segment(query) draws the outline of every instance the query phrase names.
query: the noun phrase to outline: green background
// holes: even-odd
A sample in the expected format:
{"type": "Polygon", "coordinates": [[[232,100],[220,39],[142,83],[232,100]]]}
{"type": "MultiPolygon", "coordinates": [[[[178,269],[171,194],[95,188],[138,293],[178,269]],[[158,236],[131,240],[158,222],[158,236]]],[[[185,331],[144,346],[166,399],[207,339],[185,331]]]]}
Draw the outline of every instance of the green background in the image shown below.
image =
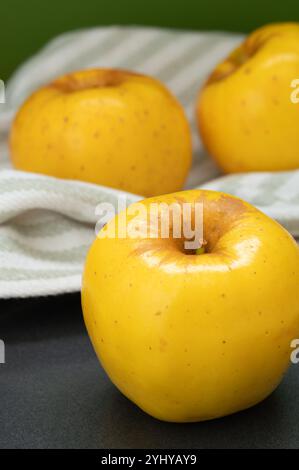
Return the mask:
{"type": "Polygon", "coordinates": [[[118,24],[131,24],[154,25],[180,28],[214,30],[216,29],[247,32],[263,24],[273,21],[299,21],[299,0],[186,0],[47,0],[0,0],[0,40],[1,48],[0,71],[0,78],[6,79],[21,61],[36,51],[50,38],[64,31],[90,26],[118,24]]]}

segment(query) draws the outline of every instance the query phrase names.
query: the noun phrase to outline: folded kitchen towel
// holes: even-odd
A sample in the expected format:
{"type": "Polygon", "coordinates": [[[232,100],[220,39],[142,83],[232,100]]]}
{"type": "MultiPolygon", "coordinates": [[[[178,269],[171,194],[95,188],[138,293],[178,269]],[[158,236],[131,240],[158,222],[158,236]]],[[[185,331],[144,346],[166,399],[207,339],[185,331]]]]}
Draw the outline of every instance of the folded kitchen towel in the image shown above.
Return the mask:
{"type": "Polygon", "coordinates": [[[97,217],[94,210],[100,202],[110,202],[116,206],[118,196],[123,197],[127,204],[139,200],[139,196],[120,191],[76,181],[65,181],[41,175],[35,175],[12,170],[9,162],[7,141],[10,124],[18,107],[31,92],[41,85],[46,83],[58,75],[78,69],[98,66],[127,68],[155,76],[164,82],[183,104],[193,132],[194,150],[193,166],[186,187],[202,187],[224,191],[244,198],[283,224],[295,236],[299,236],[299,171],[276,173],[254,173],[220,177],[217,169],[205,153],[197,136],[194,118],[194,102],[199,87],[215,64],[231,50],[241,40],[243,36],[223,33],[208,33],[182,32],[149,28],[104,27],[67,33],[50,42],[46,47],[20,67],[6,86],[6,104],[0,104],[0,298],[37,296],[76,291],[80,289],[82,269],[87,250],[95,235],[94,229],[97,217]]]}

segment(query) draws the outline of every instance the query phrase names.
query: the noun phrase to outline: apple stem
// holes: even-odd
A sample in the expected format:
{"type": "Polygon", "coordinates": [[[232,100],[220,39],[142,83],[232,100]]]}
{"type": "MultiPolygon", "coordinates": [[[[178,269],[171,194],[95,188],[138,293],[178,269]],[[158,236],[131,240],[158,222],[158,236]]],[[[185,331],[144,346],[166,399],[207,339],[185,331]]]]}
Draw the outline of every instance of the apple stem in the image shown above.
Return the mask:
{"type": "Polygon", "coordinates": [[[205,253],[206,251],[204,245],[203,245],[197,249],[196,250],[196,255],[200,255],[205,253]]]}

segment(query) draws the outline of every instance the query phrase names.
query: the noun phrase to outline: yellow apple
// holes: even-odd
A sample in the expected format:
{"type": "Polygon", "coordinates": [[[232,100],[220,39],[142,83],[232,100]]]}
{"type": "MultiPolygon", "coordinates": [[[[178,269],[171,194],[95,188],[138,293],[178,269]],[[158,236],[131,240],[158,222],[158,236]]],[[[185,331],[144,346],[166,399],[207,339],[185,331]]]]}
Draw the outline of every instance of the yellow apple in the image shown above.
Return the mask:
{"type": "Polygon", "coordinates": [[[12,127],[10,141],[12,163],[17,169],[45,174],[63,178],[77,179],[121,189],[145,196],[156,195],[182,189],[191,161],[191,142],[189,126],[181,106],[171,93],[158,81],[152,78],[122,70],[95,69],[76,72],[61,77],[36,91],[19,110],[12,127]]]}
{"type": "Polygon", "coordinates": [[[287,170],[299,168],[299,106],[291,98],[293,81],[299,78],[299,23],[284,23],[280,24],[271,24],[255,31],[215,69],[199,93],[196,110],[199,128],[202,139],[208,151],[224,172],[271,171],[287,170]]]}
{"type": "MultiPolygon", "coordinates": [[[[299,307],[298,296],[299,274],[299,249],[289,233],[277,223],[249,204],[226,194],[202,190],[193,190],[144,200],[141,204],[146,211],[140,211],[140,204],[135,203],[106,225],[100,232],[88,254],[83,277],[82,304],[86,326],[99,359],[113,383],[130,399],[149,414],[162,420],[178,422],[202,421],[226,415],[251,406],[261,401],[276,388],[289,364],[291,351],[290,342],[299,335],[299,307]],[[146,232],[136,229],[139,237],[120,237],[117,228],[136,224],[139,228],[147,225],[152,206],[163,203],[168,208],[174,204],[194,206],[195,202],[203,204],[203,228],[204,250],[186,250],[184,237],[174,237],[173,224],[174,217],[170,217],[170,237],[164,237],[149,224],[146,232]]],[[[158,211],[161,223],[166,212],[158,211]]],[[[195,217],[192,210],[189,217],[195,217]]]]}

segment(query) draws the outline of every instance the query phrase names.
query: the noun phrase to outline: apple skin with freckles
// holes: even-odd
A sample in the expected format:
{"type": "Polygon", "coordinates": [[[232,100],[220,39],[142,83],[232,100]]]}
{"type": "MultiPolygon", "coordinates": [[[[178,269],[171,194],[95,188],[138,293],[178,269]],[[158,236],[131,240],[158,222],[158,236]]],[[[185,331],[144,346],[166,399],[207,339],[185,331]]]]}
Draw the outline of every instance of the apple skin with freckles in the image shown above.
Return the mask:
{"type": "Polygon", "coordinates": [[[80,180],[119,189],[144,196],[152,196],[182,189],[191,164],[191,136],[189,126],[182,107],[173,95],[156,79],[128,71],[115,69],[94,69],[75,72],[63,76],[33,93],[18,111],[12,126],[10,137],[10,149],[12,164],[19,170],[46,174],[61,178],[80,180]]]}
{"type": "MultiPolygon", "coordinates": [[[[147,199],[142,202],[147,212],[138,216],[144,223],[152,203],[178,204],[201,202],[203,206],[203,230],[205,249],[199,253],[186,251],[183,238],[170,238],[151,237],[151,231],[138,238],[107,236],[110,227],[118,227],[131,221],[126,211],[122,212],[105,226],[91,247],[86,260],[82,286],[82,305],[86,327],[99,360],[112,381],[122,393],[150,415],[161,420],[175,422],[189,422],[213,419],[245,409],[263,400],[277,387],[290,363],[290,342],[299,335],[299,307],[298,296],[299,274],[299,249],[290,234],[276,222],[246,202],[223,193],[203,190],[193,190],[147,199]]],[[[137,206],[132,204],[131,215],[137,206]]]]}
{"type": "Polygon", "coordinates": [[[218,64],[199,93],[196,104],[196,113],[199,132],[204,145],[219,167],[226,173],[258,171],[277,171],[290,170],[299,168],[299,147],[298,143],[299,127],[299,106],[292,97],[295,93],[292,84],[299,76],[299,23],[280,23],[264,26],[254,32],[222,62],[218,64]]]}

